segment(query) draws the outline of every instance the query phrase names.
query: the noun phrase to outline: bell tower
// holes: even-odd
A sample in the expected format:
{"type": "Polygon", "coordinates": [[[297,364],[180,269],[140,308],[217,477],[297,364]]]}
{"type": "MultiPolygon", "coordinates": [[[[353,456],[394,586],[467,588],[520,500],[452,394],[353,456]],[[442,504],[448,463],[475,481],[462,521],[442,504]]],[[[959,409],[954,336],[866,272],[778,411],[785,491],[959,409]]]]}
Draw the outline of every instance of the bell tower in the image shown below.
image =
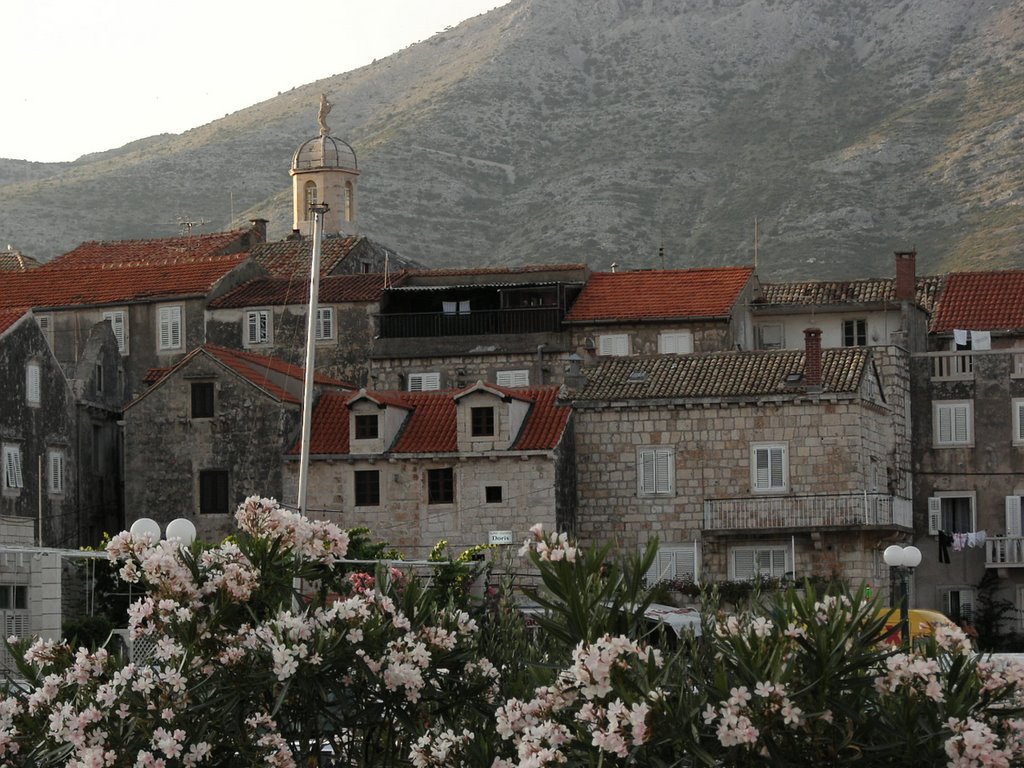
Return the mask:
{"type": "Polygon", "coordinates": [[[348,143],[331,135],[326,120],[332,106],[325,94],[321,94],[318,118],[320,131],[318,136],[303,143],[294,154],[290,171],[293,181],[293,229],[307,237],[312,235],[313,217],[309,206],[326,202],[328,210],[324,217],[324,234],[355,233],[357,181],[359,174],[355,152],[348,143]]]}

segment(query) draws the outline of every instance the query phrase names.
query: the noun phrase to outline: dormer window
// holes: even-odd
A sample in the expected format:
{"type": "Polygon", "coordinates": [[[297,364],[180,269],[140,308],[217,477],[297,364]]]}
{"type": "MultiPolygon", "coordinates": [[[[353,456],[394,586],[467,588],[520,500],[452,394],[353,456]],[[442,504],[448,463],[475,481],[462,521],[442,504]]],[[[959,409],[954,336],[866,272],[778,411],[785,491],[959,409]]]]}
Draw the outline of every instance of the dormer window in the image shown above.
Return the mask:
{"type": "Polygon", "coordinates": [[[492,437],[495,433],[495,419],[493,407],[473,407],[471,410],[471,433],[473,437],[492,437]]]}
{"type": "Polygon", "coordinates": [[[379,418],[377,414],[357,414],[354,419],[355,423],[355,439],[360,440],[371,440],[379,438],[379,418]]]}

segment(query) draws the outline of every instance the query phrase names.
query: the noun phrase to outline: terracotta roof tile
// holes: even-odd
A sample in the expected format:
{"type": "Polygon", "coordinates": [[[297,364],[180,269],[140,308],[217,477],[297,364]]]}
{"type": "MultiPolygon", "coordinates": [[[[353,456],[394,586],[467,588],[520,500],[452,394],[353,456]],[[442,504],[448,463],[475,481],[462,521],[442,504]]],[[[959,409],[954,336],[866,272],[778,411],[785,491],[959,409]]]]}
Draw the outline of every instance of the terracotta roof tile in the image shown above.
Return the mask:
{"type": "Polygon", "coordinates": [[[19,250],[6,250],[0,252],[0,272],[16,272],[27,271],[41,266],[41,263],[34,259],[24,255],[19,250]]]}
{"type": "Polygon", "coordinates": [[[561,272],[584,271],[588,268],[585,264],[569,264],[540,264],[511,267],[503,266],[463,268],[440,268],[407,270],[407,274],[412,278],[425,277],[446,277],[504,275],[526,274],[538,272],[561,272]]]}
{"type": "MultiPolygon", "coordinates": [[[[308,303],[309,282],[304,279],[269,277],[251,280],[228,293],[210,302],[210,309],[262,306],[276,306],[308,303]]],[[[378,302],[384,289],[385,275],[378,273],[365,274],[346,274],[321,277],[319,285],[319,303],[378,302]]],[[[391,285],[397,284],[402,279],[401,275],[388,279],[391,285]]]]}
{"type": "Polygon", "coordinates": [[[33,270],[5,275],[0,284],[0,307],[20,306],[51,307],[90,305],[107,305],[144,300],[206,294],[225,275],[248,258],[242,252],[220,253],[226,250],[234,250],[247,231],[239,231],[190,238],[86,243],[59,258],[33,270]]]}
{"type": "MultiPolygon", "coordinates": [[[[823,306],[839,304],[863,304],[895,301],[895,280],[890,278],[845,281],[809,281],[786,283],[761,283],[761,298],[755,302],[755,306],[776,305],[811,306],[823,306]]],[[[942,276],[925,276],[916,278],[916,303],[930,313],[934,306],[936,296],[943,280],[942,276]]]]}
{"type": "Polygon", "coordinates": [[[2,334],[14,325],[25,315],[27,310],[22,309],[0,310],[0,334],[2,334]]]}
{"type": "MultiPolygon", "coordinates": [[[[255,245],[251,250],[251,256],[274,276],[287,278],[308,277],[313,243],[312,239],[295,239],[255,245]]],[[[325,237],[322,242],[320,254],[321,260],[321,275],[329,274],[359,243],[363,238],[359,236],[342,236],[338,237],[325,237]]]]}
{"type": "Polygon", "coordinates": [[[566,318],[567,322],[615,321],[658,319],[715,318],[728,316],[741,292],[753,275],[753,269],[748,267],[730,267],[684,270],[664,270],[592,274],[566,318]]]}
{"type": "Polygon", "coordinates": [[[1024,331],[1024,271],[1007,271],[967,272],[953,273],[949,275],[939,301],[937,310],[933,316],[930,330],[935,333],[948,332],[956,329],[1002,331],[1024,331]]]}
{"type": "MultiPolygon", "coordinates": [[[[463,390],[443,390],[426,392],[371,392],[366,395],[411,410],[396,442],[387,453],[453,453],[457,451],[456,395],[463,390]]],[[[530,401],[532,405],[516,440],[510,450],[552,450],[559,444],[572,408],[558,403],[559,387],[549,386],[513,390],[516,396],[530,401]]],[[[349,452],[348,403],[357,397],[350,394],[324,393],[318,402],[313,415],[310,455],[345,455],[349,452]]],[[[299,453],[301,446],[297,443],[289,452],[294,455],[299,453]]]]}
{"type": "MultiPolygon", "coordinates": [[[[700,355],[661,356],[645,358],[616,358],[585,370],[587,384],[573,396],[572,400],[605,400],[683,398],[741,398],[803,392],[804,350],[781,350],[749,352],[722,352],[700,355]],[[795,381],[786,381],[793,373],[801,376],[795,381]]],[[[827,349],[822,351],[822,393],[854,392],[859,388],[870,354],[866,347],[827,349]]]]}

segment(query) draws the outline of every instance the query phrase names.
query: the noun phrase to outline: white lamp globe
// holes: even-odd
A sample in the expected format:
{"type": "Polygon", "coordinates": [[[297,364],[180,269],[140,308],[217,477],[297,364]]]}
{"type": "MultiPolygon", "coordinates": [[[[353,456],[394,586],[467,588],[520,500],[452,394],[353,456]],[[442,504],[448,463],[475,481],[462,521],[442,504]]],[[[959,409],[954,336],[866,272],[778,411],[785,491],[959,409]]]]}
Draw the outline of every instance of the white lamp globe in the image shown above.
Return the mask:
{"type": "Polygon", "coordinates": [[[194,525],[189,519],[179,518],[170,522],[166,528],[166,537],[168,541],[177,541],[183,546],[188,547],[196,540],[196,529],[194,525]]]}
{"type": "Polygon", "coordinates": [[[904,549],[903,555],[904,561],[904,565],[911,568],[917,567],[920,563],[922,559],[922,552],[915,546],[909,546],[904,549]]]}
{"type": "Polygon", "coordinates": [[[903,563],[903,548],[898,545],[891,545],[883,551],[883,559],[886,564],[890,566],[901,566],[903,563]]]}
{"type": "Polygon", "coordinates": [[[130,529],[130,533],[137,538],[148,538],[151,544],[159,541],[161,536],[161,532],[159,524],[155,521],[149,518],[140,518],[133,523],[130,529]]]}

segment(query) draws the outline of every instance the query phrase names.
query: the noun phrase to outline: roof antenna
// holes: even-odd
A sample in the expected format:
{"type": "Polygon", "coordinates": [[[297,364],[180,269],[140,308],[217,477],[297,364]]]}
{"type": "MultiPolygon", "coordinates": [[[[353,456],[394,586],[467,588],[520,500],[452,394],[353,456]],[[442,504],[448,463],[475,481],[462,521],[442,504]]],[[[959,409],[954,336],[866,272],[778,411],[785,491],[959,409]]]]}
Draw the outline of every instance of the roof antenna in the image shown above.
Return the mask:
{"type": "Polygon", "coordinates": [[[754,218],[754,268],[756,272],[758,265],[758,251],[759,247],[758,236],[758,219],[756,215],[754,218]]]}
{"type": "Polygon", "coordinates": [[[662,271],[666,269],[665,258],[665,250],[663,242],[659,247],[659,259],[662,271]]]}
{"type": "Polygon", "coordinates": [[[207,223],[204,218],[197,221],[179,217],[178,223],[181,231],[181,235],[185,237],[190,237],[192,233],[193,228],[203,226],[207,223]]]}

